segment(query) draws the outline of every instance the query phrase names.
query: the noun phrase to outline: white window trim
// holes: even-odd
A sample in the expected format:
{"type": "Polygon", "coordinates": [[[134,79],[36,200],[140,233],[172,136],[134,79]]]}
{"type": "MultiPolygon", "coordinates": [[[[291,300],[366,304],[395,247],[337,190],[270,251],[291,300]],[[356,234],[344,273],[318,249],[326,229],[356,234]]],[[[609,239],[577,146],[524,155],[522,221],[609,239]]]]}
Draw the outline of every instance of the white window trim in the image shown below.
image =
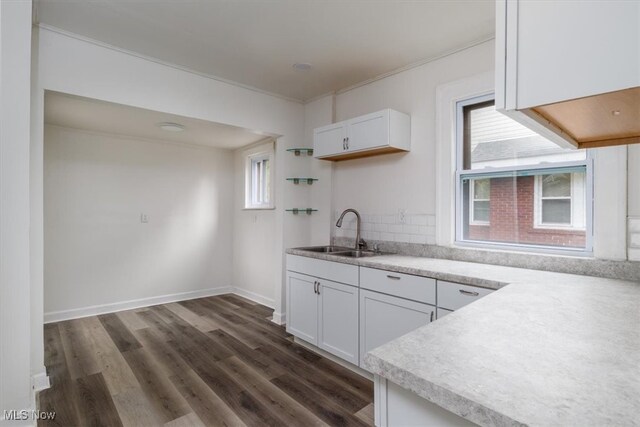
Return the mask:
{"type": "Polygon", "coordinates": [[[542,175],[535,176],[534,185],[534,228],[548,230],[586,231],[586,213],[582,208],[585,204],[579,199],[585,198],[586,189],[582,179],[577,179],[577,173],[571,173],[570,195],[563,197],[542,197],[542,175]],[[553,223],[542,223],[542,200],[570,200],[571,215],[569,224],[553,223]]]}
{"type": "Polygon", "coordinates": [[[273,142],[267,147],[261,146],[256,149],[245,152],[245,199],[244,210],[271,210],[275,209],[275,188],[274,184],[275,180],[275,168],[273,142]],[[269,177],[270,179],[270,190],[269,188],[270,199],[268,203],[254,204],[252,198],[252,190],[253,178],[252,163],[257,160],[268,160],[270,165],[269,177]]]}
{"type": "Polygon", "coordinates": [[[490,226],[490,221],[476,220],[475,217],[475,203],[481,201],[490,202],[490,196],[486,199],[475,199],[475,184],[470,185],[469,194],[470,218],[470,225],[486,226],[490,226]]]}
{"type": "Polygon", "coordinates": [[[436,89],[436,200],[436,245],[451,247],[455,245],[455,226],[456,182],[455,178],[456,164],[456,135],[455,122],[457,102],[475,96],[479,96],[494,92],[494,82],[495,76],[492,70],[473,76],[439,85],[436,89]]]}
{"type": "Polygon", "coordinates": [[[586,203],[586,239],[585,248],[574,248],[555,246],[534,245],[513,243],[465,240],[462,234],[463,227],[462,220],[463,199],[462,182],[462,174],[466,177],[489,175],[493,173],[526,170],[550,170],[564,167],[583,166],[587,167],[586,178],[586,194],[587,200],[593,200],[593,163],[588,150],[585,160],[555,163],[551,164],[523,165],[508,167],[488,167],[481,169],[463,170],[463,107],[488,101],[494,99],[494,93],[490,92],[479,96],[471,96],[467,98],[458,100],[455,105],[454,126],[455,160],[455,195],[454,222],[455,226],[454,233],[454,246],[467,247],[473,247],[485,249],[499,249],[523,252],[558,254],[569,254],[579,256],[593,256],[593,203],[586,203]]]}

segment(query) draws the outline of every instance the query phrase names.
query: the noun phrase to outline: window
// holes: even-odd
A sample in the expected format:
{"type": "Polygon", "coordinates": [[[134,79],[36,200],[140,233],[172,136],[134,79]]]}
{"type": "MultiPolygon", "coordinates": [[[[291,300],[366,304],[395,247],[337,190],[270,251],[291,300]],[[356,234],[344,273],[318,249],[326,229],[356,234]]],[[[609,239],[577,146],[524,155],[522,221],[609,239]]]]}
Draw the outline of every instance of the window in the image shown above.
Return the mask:
{"type": "Polygon", "coordinates": [[[471,223],[477,225],[481,224],[487,226],[490,222],[490,211],[489,207],[490,197],[490,179],[476,179],[471,181],[472,183],[470,186],[472,193],[470,199],[472,204],[471,211],[471,223]]]}
{"type": "Polygon", "coordinates": [[[462,101],[457,104],[456,133],[457,146],[456,173],[456,241],[461,244],[513,248],[542,251],[569,251],[586,253],[591,251],[591,208],[592,190],[591,163],[585,150],[575,150],[562,148],[495,110],[492,95],[462,101]]]}
{"type": "Polygon", "coordinates": [[[268,151],[263,151],[248,153],[246,163],[245,194],[245,209],[271,209],[274,207],[273,198],[273,148],[268,151]]]}
{"type": "Polygon", "coordinates": [[[576,173],[562,173],[558,174],[539,175],[536,179],[535,196],[536,200],[535,219],[535,227],[540,228],[578,229],[582,231],[585,227],[585,210],[584,195],[585,189],[584,174],[576,173]]]}

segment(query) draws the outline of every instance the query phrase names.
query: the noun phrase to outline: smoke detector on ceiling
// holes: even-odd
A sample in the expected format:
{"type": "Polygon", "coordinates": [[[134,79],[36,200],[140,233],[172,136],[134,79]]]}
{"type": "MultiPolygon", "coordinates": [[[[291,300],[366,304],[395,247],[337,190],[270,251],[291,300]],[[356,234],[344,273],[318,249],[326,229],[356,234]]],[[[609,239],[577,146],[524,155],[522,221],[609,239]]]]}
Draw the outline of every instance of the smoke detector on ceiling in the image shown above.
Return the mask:
{"type": "Polygon", "coordinates": [[[161,122],[163,123],[158,123],[158,127],[163,130],[165,131],[172,132],[181,132],[185,130],[185,126],[177,123],[169,122],[161,122]]]}
{"type": "Polygon", "coordinates": [[[307,71],[311,70],[312,66],[312,64],[308,63],[294,63],[293,66],[294,69],[298,71],[307,71]]]}

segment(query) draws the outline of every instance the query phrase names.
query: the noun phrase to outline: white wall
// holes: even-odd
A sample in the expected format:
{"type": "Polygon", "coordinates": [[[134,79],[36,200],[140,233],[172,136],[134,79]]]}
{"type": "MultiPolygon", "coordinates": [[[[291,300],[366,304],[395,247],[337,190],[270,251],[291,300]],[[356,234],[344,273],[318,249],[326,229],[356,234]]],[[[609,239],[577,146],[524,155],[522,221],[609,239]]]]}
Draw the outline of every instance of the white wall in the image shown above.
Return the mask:
{"type": "MultiPolygon", "coordinates": [[[[0,5],[0,424],[4,425],[4,410],[27,410],[33,405],[31,388],[30,361],[31,334],[30,311],[29,223],[30,219],[29,184],[30,100],[31,22],[31,1],[12,2],[2,1],[0,5]]],[[[5,422],[13,426],[17,422],[5,422]]]]}
{"type": "MultiPolygon", "coordinates": [[[[356,208],[363,216],[363,238],[420,243],[435,243],[436,236],[435,218],[437,203],[442,203],[445,198],[436,196],[436,122],[437,108],[442,108],[436,100],[436,87],[449,83],[477,79],[484,81],[484,76],[493,74],[494,42],[490,41],[420,66],[336,95],[336,120],[340,121],[385,108],[391,108],[411,114],[411,152],[387,155],[334,163],[332,205],[337,213],[348,207],[356,208]],[[401,209],[407,212],[407,224],[399,224],[397,212],[401,209]]],[[[640,260],[640,185],[640,148],[630,145],[628,161],[626,147],[594,150],[595,167],[606,172],[595,177],[596,200],[601,200],[595,207],[594,257],[615,260],[640,260]],[[628,177],[623,166],[628,163],[628,177]],[[622,183],[629,182],[627,191],[622,183]],[[630,243],[627,256],[627,238],[630,243]]],[[[335,235],[353,237],[355,226],[346,224],[342,230],[333,231],[335,235]]]]}
{"type": "Polygon", "coordinates": [[[180,294],[184,297],[231,286],[232,238],[233,166],[232,151],[88,132],[53,126],[45,126],[45,205],[44,239],[45,245],[44,286],[45,320],[57,320],[74,316],[91,306],[103,306],[107,309],[120,308],[123,303],[135,301],[135,305],[146,305],[159,297],[180,294]],[[149,223],[141,223],[141,213],[149,215],[149,223]]]}
{"type": "MultiPolygon", "coordinates": [[[[331,232],[334,227],[332,199],[333,183],[333,168],[334,162],[324,160],[310,159],[305,162],[298,162],[300,169],[299,174],[319,179],[311,187],[303,185],[296,189],[300,193],[308,198],[307,205],[319,210],[309,218],[309,244],[316,245],[324,245],[330,243],[331,232]]],[[[305,104],[304,135],[304,146],[313,148],[313,130],[318,127],[333,123],[335,113],[334,108],[335,96],[330,95],[305,104]]]]}
{"type": "MultiPolygon", "coordinates": [[[[238,292],[272,307],[274,306],[277,290],[277,283],[268,279],[275,276],[275,272],[278,268],[279,258],[273,249],[276,238],[275,221],[277,213],[275,209],[257,210],[244,210],[245,196],[245,164],[247,152],[247,148],[242,148],[234,151],[234,189],[233,227],[234,231],[233,242],[233,284],[238,292]]],[[[273,144],[272,140],[267,142],[251,146],[251,149],[267,148],[273,144]]],[[[275,200],[276,205],[280,204],[277,196],[275,200]]]]}
{"type": "Polygon", "coordinates": [[[494,46],[492,41],[482,44],[337,95],[336,102],[336,112],[338,121],[387,108],[395,109],[411,115],[411,152],[386,155],[340,162],[334,164],[333,199],[334,209],[338,211],[352,207],[380,222],[385,217],[394,231],[398,229],[397,238],[409,237],[410,227],[403,232],[402,226],[393,219],[400,209],[406,210],[407,214],[416,218],[416,236],[419,227],[426,227],[423,236],[431,244],[435,238],[433,220],[436,210],[436,89],[438,85],[471,76],[493,71],[494,46]]]}
{"type": "Polygon", "coordinates": [[[627,158],[628,166],[628,256],[630,260],[640,261],[640,144],[628,145],[628,156],[627,158]]]}
{"type": "MultiPolygon", "coordinates": [[[[39,69],[37,86],[34,95],[37,102],[32,115],[34,137],[30,153],[37,157],[42,148],[43,106],[43,90],[53,90],[70,94],[237,126],[279,136],[276,151],[276,161],[286,166],[284,159],[285,149],[299,144],[303,137],[304,109],[303,105],[162,64],[136,54],[123,51],[49,29],[41,28],[33,34],[38,37],[38,55],[39,69]]],[[[272,248],[278,267],[274,269],[272,277],[264,277],[276,288],[275,307],[277,312],[283,312],[284,295],[282,289],[284,262],[283,250],[290,245],[284,234],[285,223],[290,219],[284,216],[282,205],[278,205],[271,225],[276,237],[272,248]]],[[[32,287],[34,291],[33,298],[42,298],[43,289],[41,263],[37,258],[43,253],[41,237],[36,235],[33,239],[32,253],[35,258],[32,263],[33,269],[36,273],[32,287]]],[[[43,168],[33,167],[30,172],[32,187],[32,199],[43,199],[43,168]]],[[[285,167],[276,171],[276,198],[282,200],[284,188],[285,167]]],[[[34,209],[31,213],[33,223],[43,222],[42,210],[34,209]]],[[[36,354],[43,354],[43,341],[36,338],[32,342],[36,354]]],[[[43,313],[35,310],[32,324],[41,325],[43,321],[43,313]]]]}

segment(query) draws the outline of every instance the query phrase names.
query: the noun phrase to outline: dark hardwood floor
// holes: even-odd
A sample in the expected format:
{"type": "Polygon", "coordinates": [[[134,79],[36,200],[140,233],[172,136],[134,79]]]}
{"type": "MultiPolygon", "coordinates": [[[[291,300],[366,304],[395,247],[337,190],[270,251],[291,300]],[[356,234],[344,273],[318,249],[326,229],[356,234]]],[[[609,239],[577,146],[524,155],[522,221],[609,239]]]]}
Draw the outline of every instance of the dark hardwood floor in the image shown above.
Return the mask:
{"type": "Polygon", "coordinates": [[[81,426],[255,426],[310,426],[314,425],[359,426],[373,425],[373,382],[295,343],[283,328],[270,322],[272,310],[235,295],[223,295],[49,324],[45,325],[45,362],[52,386],[38,395],[39,409],[58,413],[54,421],[40,421],[38,425],[81,426]]]}

